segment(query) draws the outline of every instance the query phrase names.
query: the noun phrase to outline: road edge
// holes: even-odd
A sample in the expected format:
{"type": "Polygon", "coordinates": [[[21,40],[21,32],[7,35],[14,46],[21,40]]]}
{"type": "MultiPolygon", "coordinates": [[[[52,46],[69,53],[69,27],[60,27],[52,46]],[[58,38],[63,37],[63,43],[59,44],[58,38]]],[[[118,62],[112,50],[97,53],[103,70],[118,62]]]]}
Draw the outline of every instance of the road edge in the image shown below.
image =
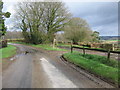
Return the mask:
{"type": "Polygon", "coordinates": [[[83,75],[92,81],[96,83],[102,87],[107,88],[118,88],[112,85],[107,82],[106,82],[101,79],[90,73],[85,70],[84,70],[78,66],[70,62],[66,59],[65,59],[63,55],[61,56],[60,57],[60,58],[64,63],[68,65],[72,68],[79,72],[79,73],[83,75]]]}

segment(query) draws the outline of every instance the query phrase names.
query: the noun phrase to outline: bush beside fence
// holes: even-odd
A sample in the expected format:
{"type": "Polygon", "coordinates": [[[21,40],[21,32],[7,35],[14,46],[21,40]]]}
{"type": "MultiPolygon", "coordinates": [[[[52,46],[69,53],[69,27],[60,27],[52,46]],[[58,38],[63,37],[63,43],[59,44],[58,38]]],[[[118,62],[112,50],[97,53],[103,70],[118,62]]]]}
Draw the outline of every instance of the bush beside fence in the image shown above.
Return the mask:
{"type": "Polygon", "coordinates": [[[1,48],[7,47],[7,40],[3,40],[5,41],[1,41],[0,44],[0,48],[1,48]]]}

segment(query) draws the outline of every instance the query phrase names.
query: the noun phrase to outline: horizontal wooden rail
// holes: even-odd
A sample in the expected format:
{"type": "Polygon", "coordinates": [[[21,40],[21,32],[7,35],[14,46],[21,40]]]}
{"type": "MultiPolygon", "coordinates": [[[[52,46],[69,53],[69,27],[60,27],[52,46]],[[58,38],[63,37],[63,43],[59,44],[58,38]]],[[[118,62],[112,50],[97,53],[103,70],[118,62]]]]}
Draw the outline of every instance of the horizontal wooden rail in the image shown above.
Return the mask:
{"type": "MultiPolygon", "coordinates": [[[[83,49],[96,51],[104,52],[108,52],[108,50],[97,49],[91,48],[86,48],[73,46],[70,48],[74,49],[73,48],[79,49],[83,49]]],[[[113,53],[120,54],[120,51],[110,51],[110,53],[113,53]]]]}

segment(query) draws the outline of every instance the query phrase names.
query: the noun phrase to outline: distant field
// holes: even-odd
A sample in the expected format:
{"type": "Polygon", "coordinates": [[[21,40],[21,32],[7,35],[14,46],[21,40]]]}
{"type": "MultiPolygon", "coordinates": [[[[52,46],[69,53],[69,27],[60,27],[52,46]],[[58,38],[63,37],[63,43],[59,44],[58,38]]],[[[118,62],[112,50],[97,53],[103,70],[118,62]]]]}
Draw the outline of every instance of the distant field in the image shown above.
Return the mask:
{"type": "Polygon", "coordinates": [[[120,40],[103,40],[103,42],[110,43],[116,43],[120,42],[120,40]]]}
{"type": "Polygon", "coordinates": [[[109,41],[120,41],[120,40],[106,40],[109,41]]]}
{"type": "Polygon", "coordinates": [[[100,36],[100,39],[103,40],[115,40],[119,38],[120,38],[120,36],[100,36]]]}

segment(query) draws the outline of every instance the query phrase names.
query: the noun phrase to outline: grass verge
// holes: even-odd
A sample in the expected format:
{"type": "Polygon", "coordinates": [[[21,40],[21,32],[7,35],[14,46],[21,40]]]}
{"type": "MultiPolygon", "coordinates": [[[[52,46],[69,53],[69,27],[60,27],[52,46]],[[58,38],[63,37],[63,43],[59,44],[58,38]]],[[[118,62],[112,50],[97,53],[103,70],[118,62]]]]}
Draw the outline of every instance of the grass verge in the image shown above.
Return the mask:
{"type": "MultiPolygon", "coordinates": [[[[105,57],[103,57],[99,56],[99,57],[94,55],[87,55],[84,57],[78,52],[74,52],[72,53],[66,53],[63,55],[65,59],[66,59],[75,64],[88,71],[102,78],[104,78],[113,83],[117,85],[118,83],[118,65],[117,67],[118,63],[117,62],[112,65],[106,64],[109,62],[106,62],[105,58],[103,61],[102,59],[105,57]],[[101,57],[101,62],[100,60],[99,62],[99,58],[101,57]],[[105,62],[107,63],[103,63],[105,62]],[[89,57],[90,56],[92,57],[89,57]]],[[[113,62],[111,61],[110,61],[111,63],[113,62]]]]}
{"type": "Polygon", "coordinates": [[[41,48],[46,50],[59,51],[68,51],[66,49],[62,49],[55,47],[53,49],[53,46],[49,44],[40,44],[36,45],[27,43],[21,42],[11,42],[13,43],[22,44],[31,46],[41,48]]]}
{"type": "Polygon", "coordinates": [[[59,51],[66,51],[68,50],[58,48],[56,47],[53,48],[53,46],[49,44],[40,44],[38,45],[31,45],[34,47],[42,48],[46,50],[59,51]]]}
{"type": "Polygon", "coordinates": [[[15,53],[16,55],[16,47],[15,47],[11,45],[7,45],[9,46],[1,49],[0,48],[0,53],[1,57],[0,58],[7,58],[13,56],[15,53]]]}

